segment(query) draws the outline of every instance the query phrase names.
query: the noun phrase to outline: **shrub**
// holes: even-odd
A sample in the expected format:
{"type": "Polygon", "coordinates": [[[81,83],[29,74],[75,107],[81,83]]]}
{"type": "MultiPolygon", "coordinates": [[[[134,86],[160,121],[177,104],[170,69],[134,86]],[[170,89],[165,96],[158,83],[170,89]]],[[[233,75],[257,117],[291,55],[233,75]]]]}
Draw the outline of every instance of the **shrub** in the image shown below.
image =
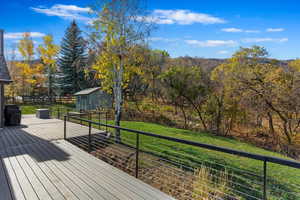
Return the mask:
{"type": "Polygon", "coordinates": [[[195,178],[193,184],[193,199],[196,200],[211,200],[228,199],[228,195],[229,196],[231,200],[232,198],[229,194],[230,180],[227,171],[214,172],[209,168],[205,166],[203,166],[194,172],[196,173],[194,174],[195,178]]]}

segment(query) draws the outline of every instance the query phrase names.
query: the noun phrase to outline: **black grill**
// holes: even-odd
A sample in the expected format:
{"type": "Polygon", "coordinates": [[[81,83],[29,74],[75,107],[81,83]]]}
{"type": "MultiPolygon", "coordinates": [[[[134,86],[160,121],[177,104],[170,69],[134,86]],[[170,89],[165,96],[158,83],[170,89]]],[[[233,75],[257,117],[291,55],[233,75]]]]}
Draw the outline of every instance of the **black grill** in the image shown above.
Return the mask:
{"type": "Polygon", "coordinates": [[[4,111],[5,121],[5,125],[10,126],[16,126],[20,125],[21,121],[21,111],[19,107],[20,106],[14,105],[6,105],[4,111]]]}

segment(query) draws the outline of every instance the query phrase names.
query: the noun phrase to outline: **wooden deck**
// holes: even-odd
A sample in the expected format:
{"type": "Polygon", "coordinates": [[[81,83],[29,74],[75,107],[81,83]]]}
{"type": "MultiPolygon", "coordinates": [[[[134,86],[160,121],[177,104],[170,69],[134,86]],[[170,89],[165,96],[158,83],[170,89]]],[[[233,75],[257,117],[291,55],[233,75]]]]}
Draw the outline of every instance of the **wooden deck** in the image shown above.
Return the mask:
{"type": "MultiPolygon", "coordinates": [[[[134,200],[163,200],[174,199],[167,195],[120,170],[98,159],[66,141],[61,139],[63,135],[63,122],[59,120],[42,120],[36,119],[32,116],[26,116],[23,120],[23,126],[19,127],[3,128],[0,132],[0,200],[20,199],[25,200],[72,199],[119,200],[125,200],[129,199],[134,200]]],[[[75,124],[69,124],[68,127],[73,127],[67,132],[73,136],[86,134],[86,127],[75,124]]]]}

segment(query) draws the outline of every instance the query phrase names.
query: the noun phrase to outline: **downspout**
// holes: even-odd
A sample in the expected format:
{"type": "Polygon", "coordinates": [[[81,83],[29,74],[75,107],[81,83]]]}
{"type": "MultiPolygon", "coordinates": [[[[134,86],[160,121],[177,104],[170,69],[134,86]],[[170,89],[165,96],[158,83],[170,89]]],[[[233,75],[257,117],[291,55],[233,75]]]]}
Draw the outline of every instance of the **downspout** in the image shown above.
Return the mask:
{"type": "MultiPolygon", "coordinates": [[[[4,126],[4,97],[5,99],[4,92],[4,83],[2,82],[0,82],[0,128],[3,128],[4,126]]],[[[0,29],[0,59],[4,59],[4,31],[0,29]]],[[[0,65],[2,64],[3,60],[0,60],[0,65]]]]}

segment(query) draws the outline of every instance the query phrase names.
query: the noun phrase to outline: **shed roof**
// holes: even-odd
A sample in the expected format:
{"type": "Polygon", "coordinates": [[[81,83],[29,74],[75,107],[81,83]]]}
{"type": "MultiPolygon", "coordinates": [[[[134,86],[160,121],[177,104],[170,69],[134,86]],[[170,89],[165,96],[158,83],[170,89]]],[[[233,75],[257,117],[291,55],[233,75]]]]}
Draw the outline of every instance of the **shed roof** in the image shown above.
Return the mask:
{"type": "Polygon", "coordinates": [[[74,94],[76,96],[83,95],[87,95],[97,91],[100,90],[100,87],[96,87],[94,88],[90,88],[82,90],[74,94]]]}

